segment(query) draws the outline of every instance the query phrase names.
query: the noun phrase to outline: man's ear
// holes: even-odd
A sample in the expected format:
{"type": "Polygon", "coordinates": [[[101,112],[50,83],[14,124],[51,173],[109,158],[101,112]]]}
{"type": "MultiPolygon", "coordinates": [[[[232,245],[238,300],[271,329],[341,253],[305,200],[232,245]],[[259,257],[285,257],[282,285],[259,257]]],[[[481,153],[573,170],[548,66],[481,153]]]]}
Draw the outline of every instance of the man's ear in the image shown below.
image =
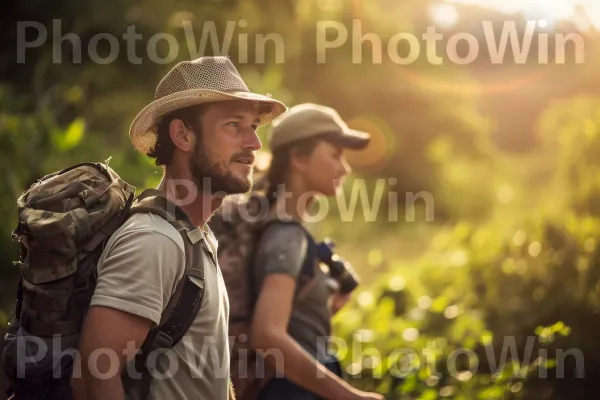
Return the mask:
{"type": "Polygon", "coordinates": [[[173,119],[169,126],[169,134],[174,145],[176,147],[180,149],[185,152],[191,152],[195,147],[195,140],[196,140],[194,132],[186,127],[183,121],[179,119],[173,119]]]}

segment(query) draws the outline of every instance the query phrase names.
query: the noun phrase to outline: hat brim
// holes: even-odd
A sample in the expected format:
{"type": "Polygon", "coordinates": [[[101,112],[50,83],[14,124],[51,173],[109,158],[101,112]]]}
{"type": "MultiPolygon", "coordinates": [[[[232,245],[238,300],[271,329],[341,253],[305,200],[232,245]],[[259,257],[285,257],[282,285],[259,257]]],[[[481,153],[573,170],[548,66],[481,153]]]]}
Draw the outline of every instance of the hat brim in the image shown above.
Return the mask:
{"type": "Polygon", "coordinates": [[[345,148],[356,150],[361,150],[367,147],[370,141],[371,137],[369,133],[357,130],[349,129],[341,133],[330,135],[327,139],[345,148]]]}
{"type": "Polygon", "coordinates": [[[215,102],[237,100],[245,100],[255,102],[261,105],[267,106],[268,110],[260,115],[260,126],[267,124],[285,112],[287,108],[283,103],[268,96],[249,92],[227,92],[229,93],[206,89],[191,89],[169,95],[154,101],[146,106],[135,118],[132,123],[129,131],[129,135],[134,148],[144,154],[148,154],[154,146],[156,142],[156,134],[155,130],[156,122],[162,117],[176,110],[196,105],[215,102]]]}

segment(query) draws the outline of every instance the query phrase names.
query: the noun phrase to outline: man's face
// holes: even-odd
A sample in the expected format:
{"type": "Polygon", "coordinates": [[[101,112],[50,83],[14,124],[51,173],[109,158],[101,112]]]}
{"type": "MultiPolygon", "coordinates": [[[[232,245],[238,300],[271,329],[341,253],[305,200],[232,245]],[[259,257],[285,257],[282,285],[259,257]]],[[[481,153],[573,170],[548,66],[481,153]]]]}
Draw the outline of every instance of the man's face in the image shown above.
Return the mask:
{"type": "Polygon", "coordinates": [[[198,138],[195,150],[190,159],[190,170],[199,187],[213,194],[220,192],[228,194],[244,193],[251,189],[253,184],[252,174],[255,157],[254,152],[261,148],[261,143],[256,133],[259,122],[259,114],[252,102],[240,100],[219,102],[210,105],[203,114],[201,122],[202,131],[198,138]]]}

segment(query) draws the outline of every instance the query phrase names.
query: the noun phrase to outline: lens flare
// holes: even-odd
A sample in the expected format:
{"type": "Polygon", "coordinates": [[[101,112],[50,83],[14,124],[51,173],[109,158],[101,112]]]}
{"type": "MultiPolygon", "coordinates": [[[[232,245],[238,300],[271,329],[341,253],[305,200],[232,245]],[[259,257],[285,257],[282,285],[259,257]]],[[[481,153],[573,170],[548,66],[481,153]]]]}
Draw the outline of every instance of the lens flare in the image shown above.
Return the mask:
{"type": "Polygon", "coordinates": [[[368,132],[371,136],[371,140],[366,149],[356,151],[350,150],[347,151],[347,157],[350,164],[355,167],[372,171],[382,168],[396,151],[397,142],[396,137],[387,123],[378,117],[371,115],[359,116],[349,120],[348,124],[350,128],[368,132]]]}

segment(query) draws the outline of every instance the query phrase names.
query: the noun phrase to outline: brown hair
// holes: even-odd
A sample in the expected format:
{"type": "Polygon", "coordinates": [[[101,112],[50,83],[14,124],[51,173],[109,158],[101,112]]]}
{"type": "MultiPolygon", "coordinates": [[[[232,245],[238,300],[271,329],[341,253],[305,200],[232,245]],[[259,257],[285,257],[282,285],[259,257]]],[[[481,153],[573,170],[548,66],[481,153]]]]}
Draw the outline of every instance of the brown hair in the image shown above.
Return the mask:
{"type": "Polygon", "coordinates": [[[206,108],[206,104],[200,104],[176,110],[162,117],[156,124],[157,140],[155,145],[147,155],[151,158],[154,158],[156,166],[167,166],[171,164],[175,147],[171,139],[169,132],[169,127],[171,122],[176,119],[182,120],[186,127],[194,131],[197,135],[201,135],[201,116],[204,112],[206,108]]]}

